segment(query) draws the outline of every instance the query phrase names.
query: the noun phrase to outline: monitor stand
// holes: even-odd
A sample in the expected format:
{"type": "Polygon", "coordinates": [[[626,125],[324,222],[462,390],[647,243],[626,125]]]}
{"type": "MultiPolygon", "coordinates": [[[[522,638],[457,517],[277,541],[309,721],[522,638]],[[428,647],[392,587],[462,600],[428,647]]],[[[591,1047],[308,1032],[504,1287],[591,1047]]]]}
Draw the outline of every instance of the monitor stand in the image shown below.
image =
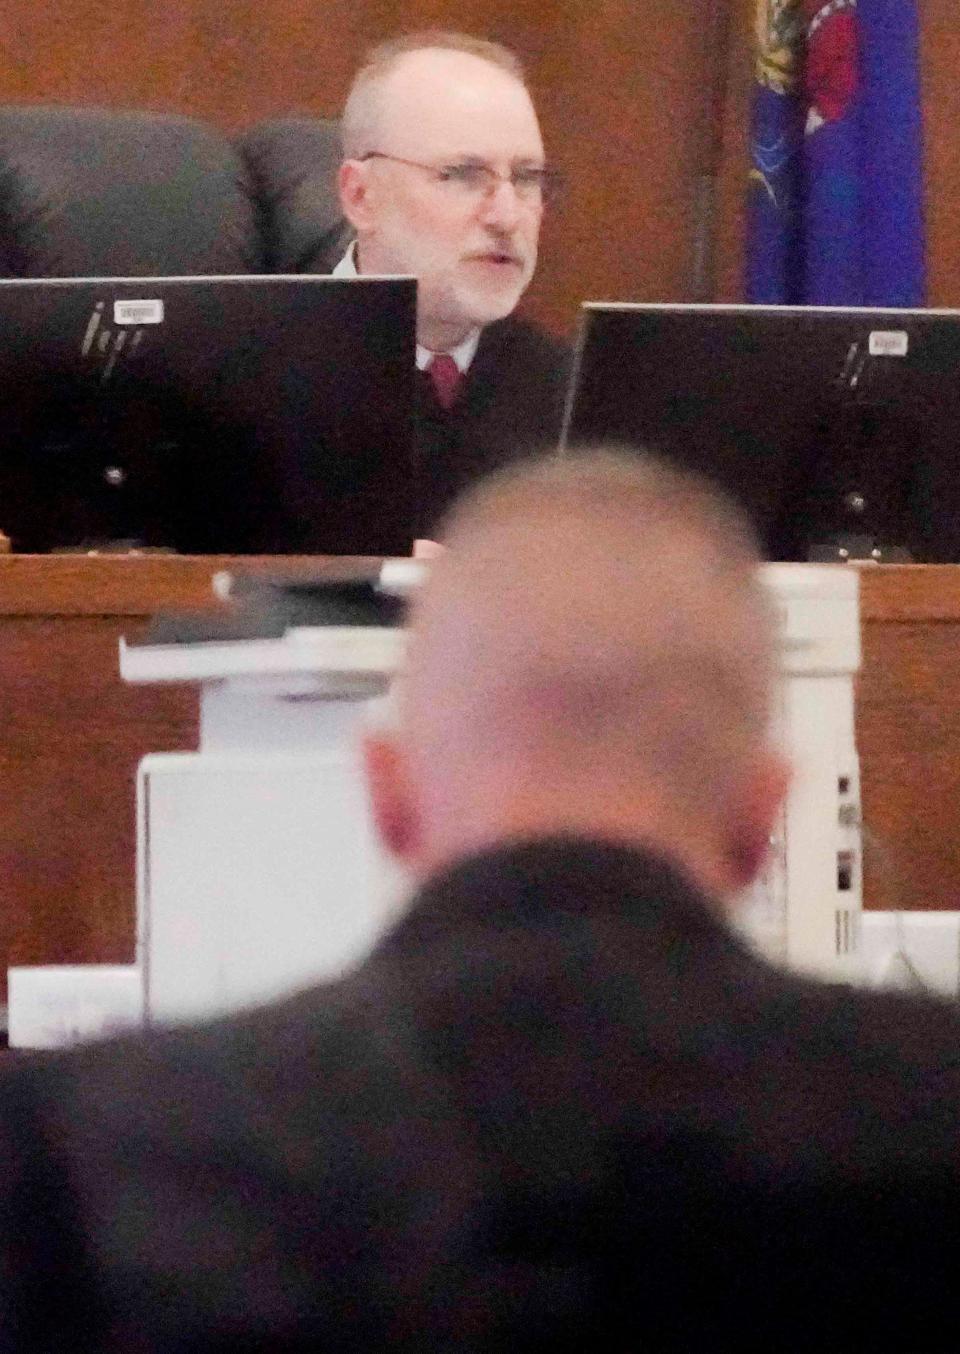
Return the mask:
{"type": "Polygon", "coordinates": [[[914,562],[910,552],[902,545],[883,543],[873,536],[842,533],[826,542],[809,545],[806,561],[814,563],[893,563],[902,564],[914,562]]]}

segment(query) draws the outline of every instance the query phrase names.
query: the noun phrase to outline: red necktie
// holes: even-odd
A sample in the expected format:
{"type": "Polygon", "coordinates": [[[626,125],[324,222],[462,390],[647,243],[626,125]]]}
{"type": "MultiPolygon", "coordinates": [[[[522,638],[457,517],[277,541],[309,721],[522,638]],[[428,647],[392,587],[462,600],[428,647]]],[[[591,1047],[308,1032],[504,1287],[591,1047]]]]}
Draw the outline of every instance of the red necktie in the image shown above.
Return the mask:
{"type": "Polygon", "coordinates": [[[438,401],[444,410],[449,410],[455,402],[462,375],[453,357],[444,353],[438,353],[432,357],[426,368],[432,382],[438,401]]]}

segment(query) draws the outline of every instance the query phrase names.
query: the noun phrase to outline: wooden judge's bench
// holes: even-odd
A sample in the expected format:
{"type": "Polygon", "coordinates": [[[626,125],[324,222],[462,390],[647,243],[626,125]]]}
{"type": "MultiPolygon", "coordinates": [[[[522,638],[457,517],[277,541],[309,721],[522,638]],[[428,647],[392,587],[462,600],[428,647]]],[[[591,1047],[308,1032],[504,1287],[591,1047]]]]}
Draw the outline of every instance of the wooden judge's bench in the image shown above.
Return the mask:
{"type": "MultiPolygon", "coordinates": [[[[211,580],[220,569],[311,574],[324,567],[317,559],[188,558],[171,556],[10,556],[0,556],[0,1005],[4,1002],[8,963],[126,963],[134,958],[135,773],[140,758],[148,752],[194,749],[197,742],[197,696],[192,687],[128,686],[119,678],[117,641],[121,635],[135,636],[157,611],[217,607],[211,580]]],[[[863,668],[859,679],[857,721],[865,828],[865,906],[960,909],[960,566],[884,566],[862,571],[863,668]]]]}

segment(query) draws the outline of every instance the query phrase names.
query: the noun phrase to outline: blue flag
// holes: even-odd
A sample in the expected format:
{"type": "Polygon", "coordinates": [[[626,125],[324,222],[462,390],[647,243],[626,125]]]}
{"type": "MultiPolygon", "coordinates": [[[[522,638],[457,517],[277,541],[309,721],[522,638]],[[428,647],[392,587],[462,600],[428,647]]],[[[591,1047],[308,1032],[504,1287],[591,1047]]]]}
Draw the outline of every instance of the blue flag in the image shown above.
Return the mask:
{"type": "Polygon", "coordinates": [[[916,0],[758,0],[756,81],[752,112],[750,188],[748,210],[746,295],[753,302],[805,304],[922,305],[924,286],[921,124],[916,0]]]}

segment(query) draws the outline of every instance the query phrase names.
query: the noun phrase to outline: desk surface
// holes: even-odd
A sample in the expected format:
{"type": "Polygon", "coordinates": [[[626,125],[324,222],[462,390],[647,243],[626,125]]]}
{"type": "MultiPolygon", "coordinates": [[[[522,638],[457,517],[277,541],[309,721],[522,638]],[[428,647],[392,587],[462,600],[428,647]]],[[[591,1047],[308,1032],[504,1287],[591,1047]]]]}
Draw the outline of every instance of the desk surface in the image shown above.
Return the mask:
{"type": "MultiPolygon", "coordinates": [[[[211,588],[211,577],[219,571],[260,573],[300,577],[314,573],[332,577],[352,577],[376,564],[375,558],[264,557],[145,555],[0,555],[0,616],[56,614],[83,615],[148,615],[166,607],[209,607],[217,604],[211,588]]],[[[861,607],[864,620],[939,620],[960,622],[960,565],[886,565],[861,567],[861,607]]]]}
{"type": "Polygon", "coordinates": [[[216,556],[194,557],[157,554],[131,555],[65,555],[0,555],[0,618],[19,616],[103,616],[148,618],[160,610],[210,609],[221,605],[213,591],[212,578],[220,572],[267,574],[288,577],[320,576],[349,579],[359,576],[379,562],[371,557],[333,558],[286,556],[250,557],[216,556]]]}

